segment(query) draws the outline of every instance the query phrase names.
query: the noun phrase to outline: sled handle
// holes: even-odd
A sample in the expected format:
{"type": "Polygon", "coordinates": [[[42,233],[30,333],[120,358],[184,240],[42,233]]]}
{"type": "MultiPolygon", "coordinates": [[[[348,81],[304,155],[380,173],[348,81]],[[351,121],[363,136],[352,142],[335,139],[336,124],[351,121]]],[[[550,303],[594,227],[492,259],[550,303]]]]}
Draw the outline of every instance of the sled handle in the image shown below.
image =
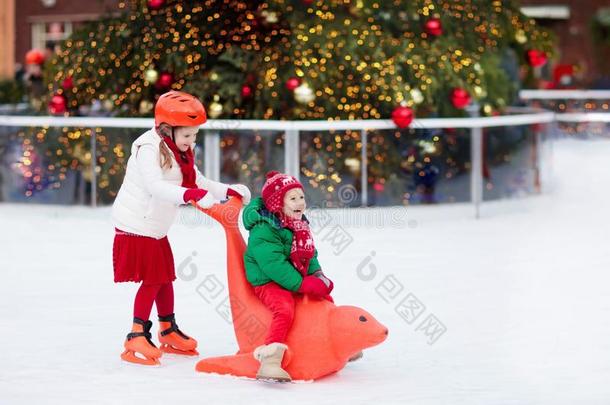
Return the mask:
{"type": "Polygon", "coordinates": [[[197,202],[193,201],[190,202],[196,209],[208,215],[225,227],[237,227],[239,218],[240,211],[243,205],[242,198],[235,196],[230,196],[227,202],[215,204],[208,208],[201,207],[197,202]]]}

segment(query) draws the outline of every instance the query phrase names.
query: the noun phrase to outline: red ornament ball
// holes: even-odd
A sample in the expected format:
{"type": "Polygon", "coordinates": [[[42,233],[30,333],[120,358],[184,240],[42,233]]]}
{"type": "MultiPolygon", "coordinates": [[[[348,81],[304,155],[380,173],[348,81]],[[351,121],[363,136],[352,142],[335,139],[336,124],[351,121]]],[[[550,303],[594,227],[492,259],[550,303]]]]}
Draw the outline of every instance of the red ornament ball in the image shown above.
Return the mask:
{"type": "Polygon", "coordinates": [[[35,65],[40,65],[44,63],[45,57],[41,50],[36,49],[32,49],[26,53],[25,60],[26,64],[30,65],[34,64],[35,65]]]}
{"type": "Polygon", "coordinates": [[[165,2],[165,0],[148,0],[147,2],[148,8],[153,10],[157,10],[164,6],[165,2]]]}
{"type": "Polygon", "coordinates": [[[64,90],[66,91],[70,91],[74,87],[73,80],[71,76],[68,76],[63,80],[61,85],[64,90]]]}
{"type": "Polygon", "coordinates": [[[465,89],[457,87],[453,89],[451,93],[451,102],[456,109],[462,109],[466,107],[470,103],[471,99],[470,94],[465,89]]]}
{"type": "Polygon", "coordinates": [[[392,119],[396,126],[402,129],[408,127],[413,120],[414,116],[413,110],[411,108],[404,106],[397,106],[392,113],[392,119]]]}
{"type": "Polygon", "coordinates": [[[248,85],[243,85],[241,89],[241,94],[242,98],[249,98],[251,97],[253,93],[252,88],[248,85]]]}
{"type": "Polygon", "coordinates": [[[299,79],[295,77],[291,77],[286,81],[285,86],[289,91],[294,91],[301,83],[299,79]]]}
{"type": "Polygon", "coordinates": [[[63,115],[67,110],[67,101],[64,96],[59,94],[54,94],[51,99],[48,106],[49,112],[54,115],[63,115]]]}
{"type": "Polygon", "coordinates": [[[156,83],[156,85],[160,88],[165,89],[171,87],[171,86],[174,82],[174,78],[172,74],[168,72],[164,72],[160,74],[159,78],[156,83]]]}
{"type": "Polygon", "coordinates": [[[527,60],[529,64],[533,67],[539,67],[545,65],[547,61],[547,57],[545,52],[538,50],[533,49],[535,50],[531,50],[527,51],[527,60]]]}
{"type": "Polygon", "coordinates": [[[424,27],[426,33],[432,36],[440,36],[443,32],[442,23],[440,19],[438,18],[431,18],[425,22],[424,27]]]}

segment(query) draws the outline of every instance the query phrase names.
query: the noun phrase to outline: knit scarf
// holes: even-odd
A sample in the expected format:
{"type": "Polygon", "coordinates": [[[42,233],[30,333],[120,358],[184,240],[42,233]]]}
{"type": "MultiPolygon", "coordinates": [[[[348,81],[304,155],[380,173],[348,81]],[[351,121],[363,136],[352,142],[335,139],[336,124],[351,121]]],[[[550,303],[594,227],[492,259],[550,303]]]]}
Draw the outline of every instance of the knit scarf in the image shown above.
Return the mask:
{"type": "Polygon", "coordinates": [[[186,152],[180,151],[177,146],[171,138],[167,136],[162,136],[163,140],[173,153],[176,161],[179,165],[183,178],[182,183],[182,187],[191,188],[197,188],[196,181],[196,174],[194,166],[194,155],[192,149],[189,147],[186,152]]]}
{"type": "Polygon", "coordinates": [[[290,260],[293,265],[304,277],[307,273],[310,261],[314,257],[315,248],[312,235],[307,220],[298,220],[288,217],[282,213],[280,213],[279,217],[283,227],[291,230],[293,234],[293,238],[290,255],[290,260]]]}

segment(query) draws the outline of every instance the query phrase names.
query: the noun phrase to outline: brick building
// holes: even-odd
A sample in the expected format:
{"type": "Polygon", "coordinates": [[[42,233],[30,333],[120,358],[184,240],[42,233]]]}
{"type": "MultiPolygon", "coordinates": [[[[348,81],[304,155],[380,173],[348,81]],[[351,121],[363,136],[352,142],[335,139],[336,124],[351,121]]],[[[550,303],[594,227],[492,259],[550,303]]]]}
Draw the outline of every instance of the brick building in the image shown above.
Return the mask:
{"type": "Polygon", "coordinates": [[[95,20],[105,13],[116,10],[120,0],[0,0],[0,77],[9,77],[14,74],[15,64],[24,62],[25,53],[32,48],[44,49],[65,38],[80,24],[84,22],[95,20]]]}
{"type": "Polygon", "coordinates": [[[593,20],[604,8],[610,9],[610,1],[606,0],[522,0],[522,10],[528,15],[535,18],[539,24],[552,30],[558,39],[559,57],[556,63],[566,65],[573,65],[577,67],[576,75],[581,83],[588,84],[593,83],[602,76],[610,77],[610,46],[602,46],[593,42],[591,27],[593,20]]]}
{"type": "MultiPolygon", "coordinates": [[[[31,48],[42,48],[66,37],[82,22],[96,19],[106,11],[116,10],[119,0],[0,0],[0,77],[9,77],[14,73],[15,63],[23,63],[25,53],[31,48]]],[[[604,7],[610,7],[608,0],[522,0],[522,5],[525,12],[555,32],[559,40],[560,56],[557,62],[561,64],[578,66],[577,74],[583,83],[589,83],[603,75],[610,75],[603,63],[610,60],[610,47],[595,46],[591,37],[590,24],[597,12],[604,7]]]]}

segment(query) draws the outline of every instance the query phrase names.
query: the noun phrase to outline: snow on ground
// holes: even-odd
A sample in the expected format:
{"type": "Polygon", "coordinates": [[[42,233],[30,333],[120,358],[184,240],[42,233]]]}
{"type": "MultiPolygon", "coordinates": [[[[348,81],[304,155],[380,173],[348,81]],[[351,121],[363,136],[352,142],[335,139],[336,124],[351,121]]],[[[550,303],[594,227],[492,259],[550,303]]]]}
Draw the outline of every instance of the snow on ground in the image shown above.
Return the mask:
{"type": "MultiPolygon", "coordinates": [[[[0,404],[30,403],[137,403],[296,403],[473,404],[610,404],[610,300],[607,286],[610,280],[609,227],[610,141],[586,141],[563,140],[554,145],[554,191],[550,195],[484,204],[481,219],[474,221],[470,205],[415,207],[404,209],[353,210],[339,222],[334,211],[329,225],[315,234],[322,265],[335,282],[335,301],[365,308],[391,329],[387,342],[366,351],[363,359],[332,376],[313,383],[275,385],[227,377],[205,375],[193,371],[197,359],[165,355],[159,368],[146,368],[120,362],[122,343],[131,323],[132,302],[137,285],[112,283],[111,251],[113,232],[107,208],[12,205],[0,205],[0,317],[4,326],[0,338],[0,404]],[[353,241],[348,245],[331,244],[328,231],[340,223],[353,241]],[[382,226],[353,224],[371,216],[386,223],[382,226]],[[416,311],[413,296],[426,308],[416,311]]],[[[181,278],[175,283],[178,325],[198,339],[202,356],[230,354],[236,349],[231,327],[215,310],[226,292],[206,303],[201,283],[212,276],[225,283],[225,253],[223,232],[220,226],[195,218],[187,210],[170,234],[181,278]]]]}

